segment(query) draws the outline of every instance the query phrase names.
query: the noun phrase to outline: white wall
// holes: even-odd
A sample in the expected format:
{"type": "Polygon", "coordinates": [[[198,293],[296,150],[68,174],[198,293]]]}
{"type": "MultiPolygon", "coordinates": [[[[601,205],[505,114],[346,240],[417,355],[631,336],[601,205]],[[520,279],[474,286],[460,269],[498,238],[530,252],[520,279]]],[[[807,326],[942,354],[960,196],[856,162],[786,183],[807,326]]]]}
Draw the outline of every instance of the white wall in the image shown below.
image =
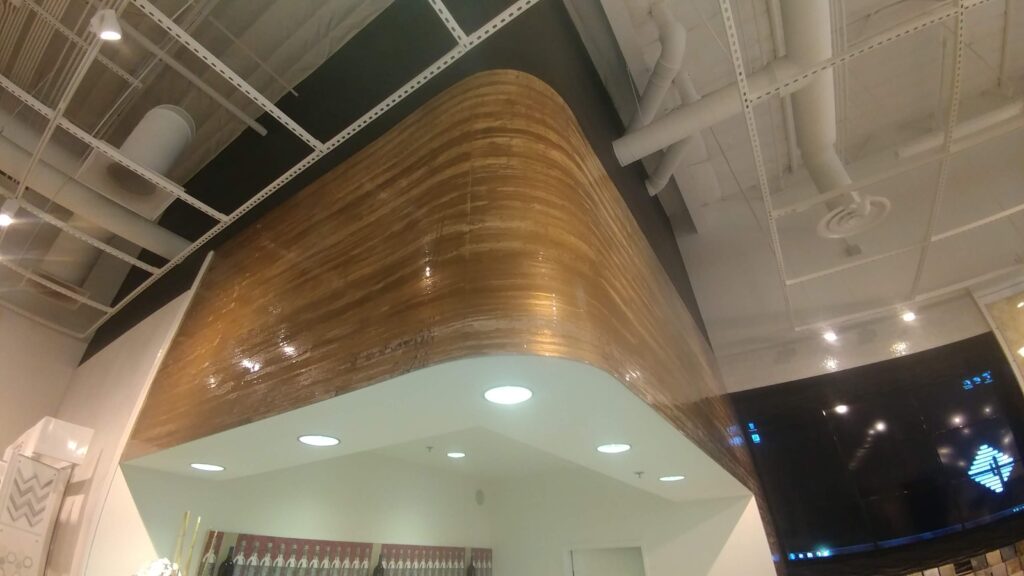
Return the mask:
{"type": "Polygon", "coordinates": [[[156,368],[178,325],[191,295],[190,291],[181,296],[133,328],[75,370],[65,396],[56,413],[57,418],[95,429],[94,437],[85,463],[74,472],[52,542],[47,569],[47,575],[80,575],[84,573],[90,547],[114,478],[119,459],[156,368]]]}
{"type": "Polygon", "coordinates": [[[723,379],[729,393],[815,376],[837,370],[843,370],[893,358],[901,352],[911,354],[965,339],[991,330],[984,316],[969,294],[914,309],[918,318],[909,324],[893,314],[851,327],[835,329],[839,338],[835,343],[826,342],[818,332],[808,332],[799,339],[785,344],[717,357],[723,379]],[[826,358],[833,358],[836,364],[826,364],[826,358]],[[906,347],[892,348],[902,342],[906,347]]]}
{"type": "Polygon", "coordinates": [[[186,505],[192,506],[193,515],[201,513],[208,528],[228,532],[241,532],[287,537],[395,543],[418,545],[487,546],[491,544],[489,519],[486,508],[474,502],[479,483],[471,477],[371,453],[364,453],[226,481],[199,481],[176,475],[130,466],[123,467],[129,486],[158,551],[170,552],[186,505]]]}
{"type": "Polygon", "coordinates": [[[0,452],[44,416],[54,416],[74,371],[85,348],[85,342],[63,334],[11,311],[0,308],[0,400],[0,452]]]}
{"type": "Polygon", "coordinates": [[[572,554],[572,576],[645,576],[642,553],[640,547],[617,547],[615,548],[585,549],[573,549],[572,554]]]}
{"type": "Polygon", "coordinates": [[[564,576],[569,574],[569,551],[573,549],[638,546],[642,548],[647,576],[775,576],[775,571],[765,533],[753,498],[746,497],[693,502],[677,504],[600,475],[578,468],[556,471],[490,487],[487,492],[493,520],[494,571],[501,576],[564,576]]]}

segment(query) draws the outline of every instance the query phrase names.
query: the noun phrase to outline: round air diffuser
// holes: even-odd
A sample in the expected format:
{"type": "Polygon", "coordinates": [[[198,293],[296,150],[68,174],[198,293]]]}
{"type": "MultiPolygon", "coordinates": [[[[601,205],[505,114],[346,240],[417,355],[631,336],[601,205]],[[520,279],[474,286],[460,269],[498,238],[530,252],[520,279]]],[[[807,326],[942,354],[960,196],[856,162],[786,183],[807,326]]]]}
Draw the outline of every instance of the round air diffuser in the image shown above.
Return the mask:
{"type": "Polygon", "coordinates": [[[859,198],[852,203],[832,210],[821,219],[817,226],[817,231],[820,236],[827,238],[844,238],[852,236],[873,228],[882,222],[891,209],[890,201],[885,198],[874,196],[864,196],[859,198]]]}

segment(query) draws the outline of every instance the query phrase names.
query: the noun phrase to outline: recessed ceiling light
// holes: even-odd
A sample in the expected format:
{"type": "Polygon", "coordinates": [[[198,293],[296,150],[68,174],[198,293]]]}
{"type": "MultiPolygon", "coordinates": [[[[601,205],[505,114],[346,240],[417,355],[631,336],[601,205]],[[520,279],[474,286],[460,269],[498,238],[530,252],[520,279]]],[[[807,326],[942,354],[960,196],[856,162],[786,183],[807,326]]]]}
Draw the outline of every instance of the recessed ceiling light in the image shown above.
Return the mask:
{"type": "Polygon", "coordinates": [[[843,404],[839,404],[834,407],[834,411],[838,414],[845,414],[849,412],[849,408],[847,405],[843,404]]]}
{"type": "Polygon", "coordinates": [[[221,466],[213,464],[201,463],[193,463],[189,466],[196,470],[207,472],[219,472],[224,470],[225,468],[221,466]]]}
{"type": "Polygon", "coordinates": [[[883,421],[879,421],[874,424],[874,429],[879,432],[884,432],[887,428],[887,424],[883,421]]]}
{"type": "Polygon", "coordinates": [[[1021,347],[1017,352],[1020,356],[1024,357],[1024,347],[1021,347]]]}
{"type": "Polygon", "coordinates": [[[602,453],[609,454],[617,454],[626,452],[631,449],[631,445],[623,443],[611,443],[609,444],[604,444],[597,447],[597,450],[602,453]]]}
{"type": "Polygon", "coordinates": [[[454,451],[446,453],[448,457],[454,459],[461,459],[466,457],[466,453],[455,451],[454,451]]]}
{"type": "Polygon", "coordinates": [[[906,322],[911,322],[915,320],[916,318],[916,314],[912,311],[905,311],[901,316],[902,320],[906,322]]]}
{"type": "Polygon", "coordinates": [[[1016,307],[1019,308],[1024,308],[1024,301],[1021,301],[1017,303],[1016,307]]]}
{"type": "Polygon", "coordinates": [[[829,342],[833,342],[837,341],[838,337],[836,333],[832,330],[828,330],[821,335],[825,340],[829,342]]]}
{"type": "Polygon", "coordinates": [[[684,480],[686,476],[680,475],[672,475],[668,476],[664,476],[658,479],[662,482],[676,482],[684,480]]]}
{"type": "Polygon", "coordinates": [[[495,404],[508,405],[515,405],[529,400],[533,394],[530,389],[520,386],[499,386],[486,391],[484,395],[485,399],[495,404]]]}
{"type": "Polygon", "coordinates": [[[319,447],[326,447],[338,445],[340,442],[338,438],[324,435],[302,435],[297,439],[302,443],[310,446],[319,447]]]}

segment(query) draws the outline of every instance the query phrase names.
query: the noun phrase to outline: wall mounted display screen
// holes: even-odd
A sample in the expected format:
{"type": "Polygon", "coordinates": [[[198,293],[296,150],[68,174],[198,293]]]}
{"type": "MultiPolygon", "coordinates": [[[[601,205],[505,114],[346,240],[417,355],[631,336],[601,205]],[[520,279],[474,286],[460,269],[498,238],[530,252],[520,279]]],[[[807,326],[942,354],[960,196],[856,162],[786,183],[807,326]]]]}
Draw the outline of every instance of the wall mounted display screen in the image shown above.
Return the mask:
{"type": "Polygon", "coordinates": [[[901,546],[984,525],[1024,510],[1024,465],[1021,461],[1024,419],[1024,396],[994,335],[986,334],[938,348],[856,368],[732,395],[788,561],[798,561],[901,546]]]}

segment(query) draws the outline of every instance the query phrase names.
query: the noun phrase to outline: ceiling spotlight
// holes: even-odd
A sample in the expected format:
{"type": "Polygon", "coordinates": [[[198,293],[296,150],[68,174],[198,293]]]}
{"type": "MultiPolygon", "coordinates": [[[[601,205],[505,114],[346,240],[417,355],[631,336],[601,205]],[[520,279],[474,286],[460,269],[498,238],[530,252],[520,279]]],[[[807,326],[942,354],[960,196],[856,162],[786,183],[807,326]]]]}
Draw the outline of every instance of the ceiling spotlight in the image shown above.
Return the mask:
{"type": "Polygon", "coordinates": [[[901,319],[906,322],[913,322],[916,318],[916,314],[912,311],[906,311],[901,315],[901,319]]]}
{"type": "Polygon", "coordinates": [[[847,405],[843,404],[839,404],[834,407],[834,412],[838,414],[845,414],[849,412],[849,408],[847,405]]]}
{"type": "Polygon", "coordinates": [[[213,464],[199,463],[193,463],[189,466],[196,470],[207,472],[219,472],[224,470],[225,468],[221,466],[213,464]]]}
{"type": "Polygon", "coordinates": [[[617,454],[626,452],[631,449],[631,445],[622,443],[611,443],[598,446],[597,449],[600,452],[606,454],[617,454]]]}
{"type": "Polygon", "coordinates": [[[1016,306],[1018,309],[1023,308],[1024,308],[1024,301],[1019,301],[1016,306]]]}
{"type": "Polygon", "coordinates": [[[298,441],[309,446],[320,447],[328,447],[337,445],[341,442],[337,438],[324,435],[303,435],[298,438],[298,441]]]}
{"type": "Polygon", "coordinates": [[[887,424],[883,421],[879,421],[874,424],[874,430],[878,431],[879,432],[884,432],[887,428],[887,424]]]}
{"type": "Polygon", "coordinates": [[[515,405],[529,400],[533,394],[531,390],[527,388],[519,386],[501,386],[487,390],[484,395],[485,399],[493,403],[503,405],[515,405]]]}
{"type": "Polygon", "coordinates": [[[14,218],[19,206],[19,201],[13,198],[10,198],[5,200],[0,208],[0,227],[6,227],[14,223],[14,218]]]}
{"type": "Polygon", "coordinates": [[[828,330],[821,335],[826,341],[830,342],[834,342],[838,340],[837,334],[833,330],[828,330]]]}
{"type": "Polygon", "coordinates": [[[1024,347],[1021,347],[1017,352],[1020,356],[1024,357],[1024,347]]]}
{"type": "Polygon", "coordinates": [[[122,39],[122,30],[116,13],[113,9],[107,8],[98,11],[93,17],[90,22],[92,30],[103,40],[108,41],[117,41],[122,39]]]}
{"type": "Polygon", "coordinates": [[[671,475],[669,476],[664,476],[659,478],[659,481],[668,483],[681,481],[685,479],[685,476],[681,475],[671,475]]]}
{"type": "Polygon", "coordinates": [[[461,459],[466,457],[466,454],[463,452],[453,451],[447,453],[447,457],[454,459],[461,459]]]}

